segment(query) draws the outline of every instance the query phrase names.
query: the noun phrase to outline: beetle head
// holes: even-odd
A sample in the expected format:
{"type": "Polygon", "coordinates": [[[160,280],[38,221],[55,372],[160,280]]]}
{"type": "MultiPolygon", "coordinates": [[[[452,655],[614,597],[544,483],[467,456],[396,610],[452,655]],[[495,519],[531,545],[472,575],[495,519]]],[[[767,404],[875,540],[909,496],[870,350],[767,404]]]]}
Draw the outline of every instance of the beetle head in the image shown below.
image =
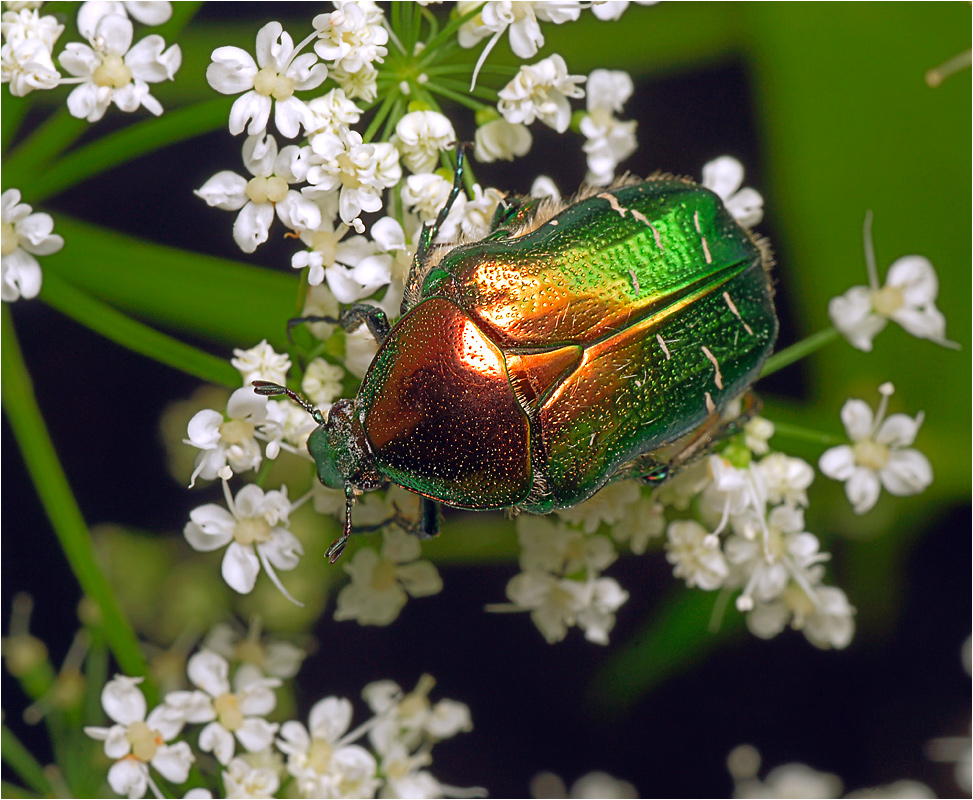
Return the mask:
{"type": "Polygon", "coordinates": [[[345,399],[335,402],[327,417],[309,437],[307,447],[316,464],[319,478],[323,484],[333,489],[343,489],[347,491],[349,487],[359,492],[373,490],[384,486],[387,481],[379,474],[356,413],[354,400],[345,399]]]}

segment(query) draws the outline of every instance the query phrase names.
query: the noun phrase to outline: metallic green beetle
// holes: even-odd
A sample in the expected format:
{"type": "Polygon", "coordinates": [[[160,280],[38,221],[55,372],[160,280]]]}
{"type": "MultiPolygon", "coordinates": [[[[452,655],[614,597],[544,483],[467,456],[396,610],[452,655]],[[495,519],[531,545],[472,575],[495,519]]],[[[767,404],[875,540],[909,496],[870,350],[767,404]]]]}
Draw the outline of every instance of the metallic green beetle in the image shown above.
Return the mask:
{"type": "Polygon", "coordinates": [[[355,400],[337,401],[326,418],[284,387],[261,383],[255,390],[268,395],[285,393],[303,403],[319,424],[307,443],[322,482],[347,494],[345,531],[329,550],[333,562],[350,536],[353,498],[392,482],[426,498],[418,531],[431,536],[437,527],[436,503],[474,510],[508,508],[541,514],[580,503],[611,481],[625,476],[659,483],[721,436],[721,413],[755,381],[777,335],[768,246],[736,222],[714,193],[687,180],[658,175],[645,180],[623,179],[606,188],[585,188],[566,201],[514,196],[501,203],[487,237],[446,247],[432,244],[461,187],[463,155],[459,149],[454,190],[435,223],[423,230],[402,303],[402,316],[391,329],[381,309],[359,304],[343,313],[340,322],[349,330],[365,322],[380,344],[355,400]]]}

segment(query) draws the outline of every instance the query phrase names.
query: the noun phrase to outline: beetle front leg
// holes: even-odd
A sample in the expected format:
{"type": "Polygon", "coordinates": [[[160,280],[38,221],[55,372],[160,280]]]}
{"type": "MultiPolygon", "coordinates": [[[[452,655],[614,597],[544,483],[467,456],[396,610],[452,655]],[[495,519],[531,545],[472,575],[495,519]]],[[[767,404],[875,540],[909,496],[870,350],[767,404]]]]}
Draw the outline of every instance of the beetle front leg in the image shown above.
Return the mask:
{"type": "Polygon", "coordinates": [[[289,337],[292,328],[300,324],[322,322],[335,325],[340,325],[347,333],[356,330],[362,323],[366,325],[378,344],[382,344],[387,337],[390,329],[390,324],[384,310],[376,306],[362,303],[357,303],[351,307],[343,310],[337,318],[329,316],[306,316],[288,320],[287,327],[289,337]]]}

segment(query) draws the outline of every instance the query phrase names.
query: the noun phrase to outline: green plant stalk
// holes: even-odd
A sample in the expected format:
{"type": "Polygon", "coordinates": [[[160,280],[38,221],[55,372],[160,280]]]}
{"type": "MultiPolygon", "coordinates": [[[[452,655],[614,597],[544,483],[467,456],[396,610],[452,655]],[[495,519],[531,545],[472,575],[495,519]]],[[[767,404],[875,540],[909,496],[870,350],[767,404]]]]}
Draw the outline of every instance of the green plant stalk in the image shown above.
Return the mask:
{"type": "MultiPolygon", "coordinates": [[[[42,766],[33,756],[10,729],[4,724],[0,730],[0,750],[4,762],[22,779],[26,786],[43,796],[55,796],[54,789],[47,777],[42,766]]],[[[6,786],[10,784],[5,784],[3,792],[4,796],[18,796],[7,794],[6,786]]]]}
{"type": "Polygon", "coordinates": [[[759,377],[765,377],[774,373],[816,351],[840,336],[836,328],[832,326],[809,336],[785,349],[771,356],[765,364],[759,377]]]}
{"type": "MultiPolygon", "coordinates": [[[[106,638],[122,671],[131,676],[146,676],[147,666],[134,631],[122,613],[111,587],[96,558],[91,536],[62,468],[33,393],[32,383],[21,353],[9,308],[4,306],[0,323],[0,373],[3,405],[36,489],[64,552],[83,590],[99,607],[104,623],[106,638]]],[[[151,705],[156,700],[154,687],[142,684],[151,705]]]]}
{"type": "Polygon", "coordinates": [[[774,436],[779,435],[784,438],[792,439],[809,442],[829,447],[848,443],[847,438],[784,422],[778,422],[771,419],[774,425],[774,436]]]}
{"type": "Polygon", "coordinates": [[[34,793],[14,784],[4,780],[0,782],[0,795],[6,798],[32,798],[48,796],[56,796],[55,793],[46,794],[34,793]]]}
{"type": "Polygon", "coordinates": [[[76,288],[59,276],[49,273],[45,276],[41,297],[45,302],[81,324],[130,350],[209,382],[233,388],[239,386],[239,374],[228,362],[169,336],[137,321],[76,288]]]}
{"type": "MultiPolygon", "coordinates": [[[[4,160],[4,186],[28,185],[32,179],[40,176],[54,159],[86,130],[90,123],[72,117],[66,107],[54,112],[4,160]]],[[[5,102],[28,103],[25,98],[8,98],[5,102]]]]}

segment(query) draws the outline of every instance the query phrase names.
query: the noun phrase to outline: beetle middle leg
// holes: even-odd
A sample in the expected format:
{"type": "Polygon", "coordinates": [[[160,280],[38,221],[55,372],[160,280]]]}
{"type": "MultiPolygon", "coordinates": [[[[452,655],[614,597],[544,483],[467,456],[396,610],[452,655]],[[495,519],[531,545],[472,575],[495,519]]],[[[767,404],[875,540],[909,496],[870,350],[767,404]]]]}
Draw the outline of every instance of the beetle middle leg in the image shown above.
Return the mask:
{"type": "Polygon", "coordinates": [[[338,317],[312,315],[288,320],[287,329],[289,338],[292,328],[300,324],[322,322],[335,325],[339,325],[348,333],[358,328],[361,324],[365,324],[377,343],[381,344],[387,338],[390,328],[390,324],[384,310],[376,306],[363,303],[357,303],[349,308],[343,310],[338,317]]]}

